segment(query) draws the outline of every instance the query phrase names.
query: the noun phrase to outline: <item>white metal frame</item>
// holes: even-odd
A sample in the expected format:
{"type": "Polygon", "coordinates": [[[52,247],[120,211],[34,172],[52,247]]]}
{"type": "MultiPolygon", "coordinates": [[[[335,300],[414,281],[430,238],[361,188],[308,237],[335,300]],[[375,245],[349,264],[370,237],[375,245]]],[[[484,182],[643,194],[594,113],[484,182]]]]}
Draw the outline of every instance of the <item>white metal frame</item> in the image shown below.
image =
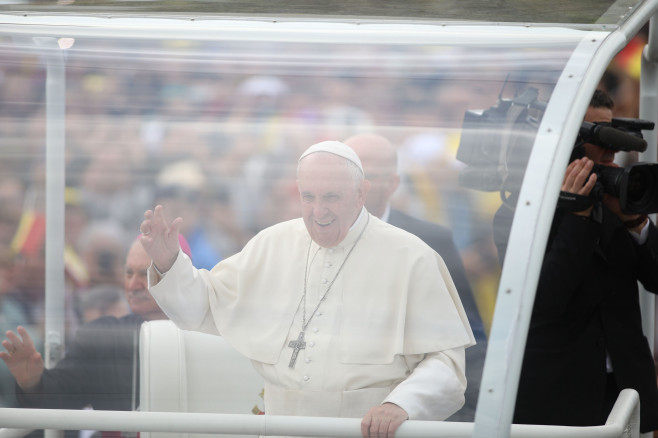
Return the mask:
{"type": "MultiPolygon", "coordinates": [[[[273,436],[307,436],[360,437],[360,419],[313,417],[297,417],[258,415],[135,412],[19,409],[6,408],[0,410],[0,425],[12,428],[34,428],[88,430],[114,430],[118,428],[126,432],[154,432],[199,433],[273,436]]],[[[622,391],[605,425],[588,427],[512,425],[511,436],[517,438],[639,438],[639,397],[636,391],[628,389],[622,391]]],[[[407,421],[401,425],[396,434],[397,438],[440,437],[470,437],[473,431],[473,423],[418,421],[407,421]]],[[[0,429],[0,438],[15,438],[12,431],[0,429]]]]}
{"type": "MultiPolygon", "coordinates": [[[[402,434],[431,430],[433,435],[464,433],[478,437],[502,437],[540,430],[562,430],[543,426],[512,426],[511,421],[530,312],[560,181],[577,131],[592,93],[603,71],[613,57],[658,9],[658,0],[645,1],[622,27],[609,32],[590,32],[591,41],[583,41],[583,45],[594,45],[580,52],[591,54],[588,70],[583,74],[566,70],[549,103],[538,133],[526,173],[533,184],[525,184],[520,195],[519,206],[510,235],[508,257],[501,278],[494,322],[492,327],[475,424],[406,422],[401,429],[402,434]],[[521,276],[515,266],[528,267],[521,276]]],[[[89,17],[83,18],[4,15],[0,17],[0,26],[18,34],[52,37],[101,36],[147,38],[171,36],[172,30],[186,33],[184,38],[223,39],[232,37],[247,40],[268,31],[269,41],[294,39],[296,24],[278,26],[272,22],[161,20],[156,21],[89,17]]],[[[195,414],[128,413],[0,409],[0,425],[11,427],[73,428],[102,430],[119,423],[127,427],[134,424],[135,430],[181,430],[178,425],[189,425],[193,431],[200,420],[230,424],[236,416],[199,416],[195,414]]],[[[47,181],[49,203],[47,207],[49,244],[47,248],[47,281],[56,289],[63,281],[62,251],[64,234],[50,220],[63,224],[63,172],[64,116],[63,89],[54,85],[49,90],[48,155],[47,181]]],[[[313,23],[311,33],[308,26],[298,24],[308,40],[336,41],[389,42],[426,42],[439,33],[456,32],[454,27],[438,25],[335,23],[313,23]]],[[[348,436],[357,433],[356,420],[237,416],[240,421],[253,427],[248,433],[302,435],[300,425],[309,426],[310,436],[326,430],[325,421],[346,427],[345,432],[335,431],[332,435],[348,436]],[[279,422],[294,425],[287,429],[278,429],[279,422]],[[313,429],[321,423],[322,429],[313,429]]],[[[655,32],[645,54],[641,108],[643,117],[656,121],[655,32]]],[[[497,36],[508,31],[514,39],[555,37],[559,34],[549,27],[529,31],[521,26],[499,26],[494,28],[497,36]]],[[[49,58],[49,75],[62,75],[61,53],[49,58]]],[[[478,26],[473,24],[459,34],[460,44],[469,45],[478,26]]],[[[59,348],[57,332],[64,331],[55,327],[46,333],[53,348],[59,348]]],[[[64,87],[63,77],[59,87],[64,87]]]]}
{"type": "MultiPolygon", "coordinates": [[[[658,9],[656,2],[648,2],[642,5],[643,10],[621,28],[606,36],[593,34],[589,41],[597,47],[574,52],[574,56],[586,56],[589,50],[591,57],[588,68],[581,77],[580,72],[565,70],[554,91],[540,125],[526,171],[526,179],[521,190],[508,244],[507,256],[501,278],[480,391],[473,436],[480,438],[509,436],[524,349],[534,297],[554,210],[556,205],[561,181],[573,147],[573,143],[592,95],[605,69],[616,53],[622,49],[639,30],[648,17],[653,17],[658,9]]],[[[650,103],[654,108],[644,110],[655,114],[656,100],[650,103]]],[[[655,84],[658,77],[654,74],[647,82],[655,84]]]]}

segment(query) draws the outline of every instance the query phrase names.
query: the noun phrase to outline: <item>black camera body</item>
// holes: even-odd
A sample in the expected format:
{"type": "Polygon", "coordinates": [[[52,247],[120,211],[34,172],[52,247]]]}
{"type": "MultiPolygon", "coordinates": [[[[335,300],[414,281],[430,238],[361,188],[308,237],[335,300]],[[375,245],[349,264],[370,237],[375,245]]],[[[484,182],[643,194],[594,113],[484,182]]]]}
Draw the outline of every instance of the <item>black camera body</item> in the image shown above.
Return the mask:
{"type": "Polygon", "coordinates": [[[460,142],[456,158],[467,165],[459,174],[459,184],[464,187],[484,191],[502,191],[513,192],[520,188],[537,130],[546,104],[538,99],[538,89],[530,88],[513,99],[499,99],[495,105],[485,110],[467,110],[463,122],[460,142]]]}
{"type": "MultiPolygon", "coordinates": [[[[504,203],[514,202],[518,195],[537,130],[547,104],[538,99],[537,89],[530,88],[513,99],[499,99],[495,105],[485,110],[470,110],[465,113],[457,159],[467,165],[459,174],[459,184],[468,188],[484,191],[499,191],[504,203]]],[[[600,201],[605,193],[619,198],[622,211],[627,214],[646,214],[658,212],[658,163],[635,163],[625,168],[597,165],[593,170],[597,175],[597,184],[591,196],[600,201]]],[[[589,143],[618,151],[645,151],[648,146],[640,131],[654,129],[654,122],[630,118],[613,118],[610,123],[582,123],[572,155],[571,160],[584,156],[584,144],[589,143]]]]}

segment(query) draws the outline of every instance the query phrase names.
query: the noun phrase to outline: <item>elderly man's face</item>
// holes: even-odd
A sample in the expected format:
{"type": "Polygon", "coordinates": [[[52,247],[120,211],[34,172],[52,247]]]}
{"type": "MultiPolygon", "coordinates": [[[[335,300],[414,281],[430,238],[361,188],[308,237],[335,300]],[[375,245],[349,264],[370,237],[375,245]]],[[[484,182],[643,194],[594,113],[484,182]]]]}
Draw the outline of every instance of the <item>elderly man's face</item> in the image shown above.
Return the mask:
{"type": "Polygon", "coordinates": [[[141,316],[146,320],[165,319],[166,316],[148,290],[147,277],[147,270],[150,266],[151,260],[139,241],[134,241],[126,258],[124,281],[125,292],[127,301],[132,312],[141,316]]]}
{"type": "Polygon", "coordinates": [[[297,183],[301,198],[303,219],[311,237],[318,245],[329,248],[338,245],[345,237],[363,207],[369,184],[365,181],[357,182],[347,166],[344,158],[328,153],[318,152],[307,156],[301,161],[297,183]]]}

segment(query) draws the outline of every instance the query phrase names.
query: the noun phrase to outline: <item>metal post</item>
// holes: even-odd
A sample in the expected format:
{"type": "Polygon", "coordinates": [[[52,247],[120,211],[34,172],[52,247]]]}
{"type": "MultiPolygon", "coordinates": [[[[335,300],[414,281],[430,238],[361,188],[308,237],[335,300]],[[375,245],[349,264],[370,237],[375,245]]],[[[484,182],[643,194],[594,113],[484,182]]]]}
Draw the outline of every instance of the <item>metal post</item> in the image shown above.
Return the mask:
{"type": "Polygon", "coordinates": [[[46,252],[46,281],[45,306],[46,310],[45,329],[45,360],[47,369],[53,367],[63,356],[65,309],[65,269],[63,256],[64,252],[65,167],[65,73],[64,56],[54,40],[50,38],[54,44],[54,49],[50,43],[46,51],[47,68],[46,91],[46,252]]]}
{"type": "MultiPolygon", "coordinates": [[[[655,15],[650,21],[650,30],[648,43],[644,48],[641,60],[640,95],[639,110],[640,118],[653,121],[658,125],[658,33],[655,29],[656,21],[655,15]]],[[[642,311],[643,328],[653,352],[655,332],[655,296],[641,290],[640,300],[642,311]]],[[[658,127],[653,130],[644,132],[643,134],[649,146],[646,152],[642,153],[640,157],[640,161],[656,162],[658,154],[658,127]]],[[[657,215],[653,214],[652,218],[655,224],[657,215]]]]}
{"type": "MultiPolygon", "coordinates": [[[[65,303],[66,299],[64,254],[65,178],[65,92],[66,86],[64,53],[54,38],[34,38],[35,43],[44,48],[47,67],[46,90],[46,140],[45,144],[46,168],[46,225],[45,268],[45,368],[52,368],[64,357],[65,303]]],[[[46,430],[46,438],[60,437],[61,431],[46,430]]]]}

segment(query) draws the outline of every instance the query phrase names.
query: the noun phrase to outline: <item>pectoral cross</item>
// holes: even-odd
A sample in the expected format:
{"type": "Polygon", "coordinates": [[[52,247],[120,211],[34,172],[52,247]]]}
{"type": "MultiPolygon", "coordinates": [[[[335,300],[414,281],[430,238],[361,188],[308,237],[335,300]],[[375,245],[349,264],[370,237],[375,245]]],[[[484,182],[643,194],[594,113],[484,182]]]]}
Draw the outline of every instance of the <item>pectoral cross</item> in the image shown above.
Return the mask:
{"type": "Polygon", "coordinates": [[[304,340],[304,331],[301,331],[297,339],[289,342],[289,347],[294,349],[289,363],[289,368],[294,368],[297,357],[301,349],[305,349],[306,342],[304,340]]]}

